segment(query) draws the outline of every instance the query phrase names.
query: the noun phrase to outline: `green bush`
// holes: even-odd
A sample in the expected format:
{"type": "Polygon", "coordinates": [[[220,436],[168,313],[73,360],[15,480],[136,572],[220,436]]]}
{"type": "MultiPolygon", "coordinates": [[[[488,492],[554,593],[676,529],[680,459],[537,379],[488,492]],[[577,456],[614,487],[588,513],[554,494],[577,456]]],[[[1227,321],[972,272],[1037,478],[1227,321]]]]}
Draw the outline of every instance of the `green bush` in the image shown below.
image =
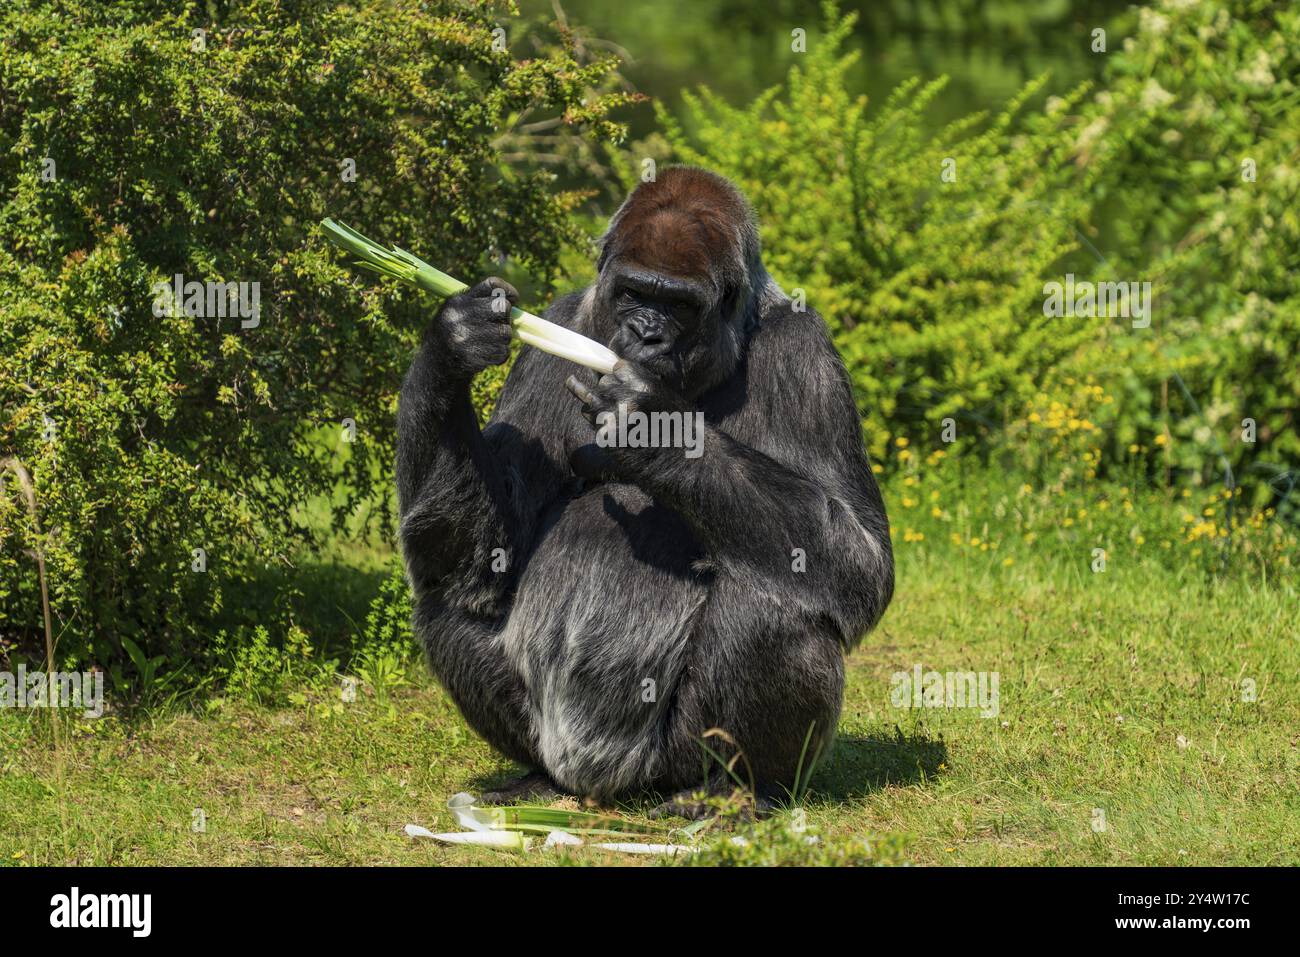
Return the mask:
{"type": "Polygon", "coordinates": [[[1246,0],[1215,4],[1167,0],[1135,12],[1132,35],[1109,57],[1105,87],[1083,111],[1074,140],[1075,161],[1092,172],[1095,191],[1108,212],[1097,246],[1117,270],[1152,281],[1155,301],[1150,336],[1119,336],[1085,359],[1092,367],[1122,370],[1110,376],[1117,399],[1109,425],[1118,450],[1135,443],[1151,452],[1153,469],[1166,464],[1198,477],[1222,474],[1224,460],[1244,472],[1261,500],[1290,487],[1300,460],[1300,367],[1295,359],[1300,352],[1300,9],[1283,4],[1246,0]],[[1257,442],[1242,442],[1242,419],[1256,421],[1257,442]],[[1152,439],[1167,434],[1167,448],[1157,448],[1152,439]]]}
{"type": "MultiPolygon", "coordinates": [[[[474,0],[336,2],[279,0],[175,4],[152,0],[106,0],[90,4],[10,0],[0,12],[0,448],[26,462],[34,477],[42,531],[20,509],[12,476],[0,488],[0,638],[34,640],[42,619],[32,548],[44,548],[61,660],[128,662],[127,638],[146,662],[164,653],[170,666],[202,652],[219,625],[234,634],[288,633],[292,610],[280,607],[276,623],[252,609],[286,605],[266,592],[267,569],[284,569],[318,537],[301,508],[308,499],[334,493],[336,528],[361,500],[388,497],[396,388],[430,304],[414,294],[364,280],[326,249],[313,227],[327,214],[410,248],[460,276],[502,271],[502,256],[548,283],[566,246],[583,238],[567,216],[580,197],[557,189],[550,174],[501,162],[495,143],[525,117],[561,117],[557,138],[608,141],[621,135],[606,113],[629,97],[600,93],[614,60],[586,61],[552,37],[545,54],[519,60],[494,47],[493,30],[508,8],[474,0]],[[159,288],[179,273],[187,281],[260,283],[258,320],[164,313],[159,288]]],[[[267,656],[248,656],[242,675],[267,656]]]]}

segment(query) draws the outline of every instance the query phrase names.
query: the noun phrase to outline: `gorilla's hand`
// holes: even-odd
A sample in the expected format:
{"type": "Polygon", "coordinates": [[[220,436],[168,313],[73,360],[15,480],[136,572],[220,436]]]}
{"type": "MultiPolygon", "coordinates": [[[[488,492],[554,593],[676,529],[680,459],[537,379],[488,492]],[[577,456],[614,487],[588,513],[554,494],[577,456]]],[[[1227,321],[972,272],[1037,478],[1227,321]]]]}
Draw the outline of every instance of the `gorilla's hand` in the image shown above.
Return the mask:
{"type": "Polygon", "coordinates": [[[686,412],[689,404],[678,392],[644,367],[627,359],[621,359],[615,365],[613,371],[600,377],[594,387],[589,387],[574,376],[567,377],[566,386],[582,403],[581,412],[593,426],[599,427],[604,413],[618,415],[621,406],[627,413],[686,412]]]}
{"type": "Polygon", "coordinates": [[[471,288],[448,299],[442,307],[429,328],[428,336],[432,337],[435,345],[462,372],[472,376],[491,365],[503,363],[508,358],[511,334],[508,315],[518,299],[516,288],[498,278],[492,276],[471,288]]]}
{"type": "MultiPolygon", "coordinates": [[[[645,368],[624,358],[616,364],[613,371],[600,377],[593,387],[587,385],[574,376],[567,378],[566,387],[582,402],[581,413],[594,427],[601,431],[607,422],[611,429],[617,430],[620,415],[652,414],[658,412],[678,412],[689,414],[687,401],[675,390],[645,368]]],[[[617,441],[606,443],[598,434],[596,443],[579,448],[570,465],[579,476],[607,480],[614,478],[636,481],[658,451],[652,447],[626,446],[617,441]]]]}

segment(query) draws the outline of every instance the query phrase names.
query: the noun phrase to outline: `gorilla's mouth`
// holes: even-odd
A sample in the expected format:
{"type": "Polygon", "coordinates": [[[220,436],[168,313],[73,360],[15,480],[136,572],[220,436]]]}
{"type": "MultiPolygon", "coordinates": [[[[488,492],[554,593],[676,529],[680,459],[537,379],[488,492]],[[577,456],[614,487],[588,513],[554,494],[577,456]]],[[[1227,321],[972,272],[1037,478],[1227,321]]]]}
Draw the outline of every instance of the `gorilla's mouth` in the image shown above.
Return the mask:
{"type": "Polygon", "coordinates": [[[684,380],[684,358],[681,353],[657,346],[629,350],[630,354],[622,356],[631,360],[665,381],[680,387],[684,380]]]}

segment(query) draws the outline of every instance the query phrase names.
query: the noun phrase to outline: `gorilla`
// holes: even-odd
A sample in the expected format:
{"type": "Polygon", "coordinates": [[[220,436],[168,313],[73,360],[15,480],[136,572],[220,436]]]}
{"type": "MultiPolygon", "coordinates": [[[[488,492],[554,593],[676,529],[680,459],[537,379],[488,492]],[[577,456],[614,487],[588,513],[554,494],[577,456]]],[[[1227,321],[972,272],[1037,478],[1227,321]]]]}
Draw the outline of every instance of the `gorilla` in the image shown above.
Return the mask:
{"type": "Polygon", "coordinates": [[[641,793],[669,798],[658,813],[702,814],[690,794],[730,791],[728,777],[749,777],[756,805],[771,806],[833,739],[842,700],[845,655],[880,618],[893,593],[893,560],[884,505],[869,466],[849,379],[819,315],[793,303],[764,269],[754,214],[730,181],[698,168],[678,166],[637,187],[618,210],[601,242],[595,283],[552,304],[545,318],[608,345],[621,361],[603,377],[537,350],[523,350],[509,374],[490,422],[481,430],[469,397],[472,376],[508,358],[513,287],[493,277],[446,301],[428,328],[400,391],[397,473],[401,544],[413,597],[413,625],[433,670],[472,727],[501,753],[533,770],[488,801],[566,792],[602,802],[641,793]],[[701,424],[694,452],[666,443],[597,441],[596,426],[613,414],[690,416],[701,424]]]}

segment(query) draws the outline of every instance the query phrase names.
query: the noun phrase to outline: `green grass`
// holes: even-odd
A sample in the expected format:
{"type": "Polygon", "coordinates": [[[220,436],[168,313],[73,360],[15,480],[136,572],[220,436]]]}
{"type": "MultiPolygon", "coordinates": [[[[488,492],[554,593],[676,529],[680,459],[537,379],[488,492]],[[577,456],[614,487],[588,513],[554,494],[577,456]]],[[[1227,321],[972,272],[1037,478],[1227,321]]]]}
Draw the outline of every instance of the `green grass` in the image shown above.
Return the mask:
{"type": "MultiPolygon", "coordinates": [[[[925,484],[889,483],[900,571],[895,601],[882,625],[852,654],[837,747],[816,769],[803,805],[808,825],[823,838],[815,847],[790,836],[786,816],[752,831],[744,849],[705,834],[705,863],[1130,864],[1300,864],[1300,641],[1300,604],[1293,568],[1264,576],[1242,558],[1240,574],[1215,574],[1189,555],[1198,541],[1161,546],[1171,504],[1163,492],[1140,497],[1133,512],[1116,507],[1113,525],[1062,525],[1050,488],[1029,499],[1014,485],[977,494],[967,475],[960,506],[901,506],[904,493],[920,498],[925,484]],[[999,715],[985,719],[976,709],[900,709],[891,704],[891,676],[920,664],[925,670],[999,673],[999,715]],[[1090,568],[1092,542],[1120,538],[1145,545],[1112,550],[1104,573],[1090,568]],[[1244,679],[1255,681],[1256,701],[1243,700],[1244,679]],[[1105,830],[1094,830],[1094,808],[1104,813],[1105,830]]],[[[439,688],[417,667],[344,703],[329,680],[303,678],[295,704],[272,708],[226,697],[114,712],[98,722],[65,722],[61,749],[52,750],[47,716],[9,710],[0,713],[0,860],[13,864],[461,864],[646,863],[589,850],[516,854],[477,848],[447,848],[403,836],[403,824],[454,830],[445,802],[455,791],[483,789],[514,770],[472,734],[439,688]],[[190,829],[196,807],[206,812],[206,833],[190,829]]],[[[341,591],[334,604],[361,623],[365,607],[341,591]]],[[[355,559],[372,576],[384,557],[377,552],[355,559]]],[[[621,809],[634,819],[649,808],[642,801],[621,809]]]]}

